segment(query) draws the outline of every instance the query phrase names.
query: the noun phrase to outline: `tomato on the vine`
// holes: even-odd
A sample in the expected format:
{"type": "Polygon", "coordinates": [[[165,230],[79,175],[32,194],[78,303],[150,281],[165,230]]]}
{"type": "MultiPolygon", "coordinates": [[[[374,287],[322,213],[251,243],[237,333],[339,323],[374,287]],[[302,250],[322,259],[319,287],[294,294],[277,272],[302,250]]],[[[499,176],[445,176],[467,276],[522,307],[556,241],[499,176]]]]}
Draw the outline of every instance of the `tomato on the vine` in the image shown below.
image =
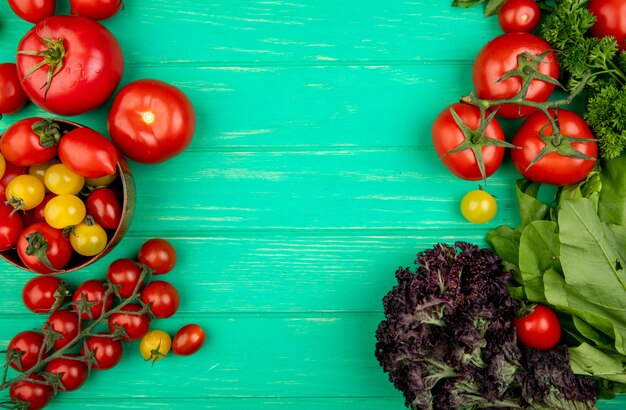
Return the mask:
{"type": "Polygon", "coordinates": [[[68,345],[77,336],[81,329],[79,327],[79,319],[77,314],[69,310],[57,310],[52,313],[45,324],[43,329],[50,329],[57,333],[61,333],[61,337],[54,342],[53,348],[56,350],[60,349],[68,345]]]}
{"type": "Polygon", "coordinates": [[[84,221],[74,226],[69,238],[73,249],[79,254],[85,256],[93,256],[98,254],[104,250],[107,244],[107,235],[105,230],[98,224],[94,222],[92,218],[88,216],[84,221]]]}
{"type": "Polygon", "coordinates": [[[60,380],[62,384],[61,391],[65,391],[67,392],[76,390],[84,384],[88,376],[88,368],[82,361],[78,360],[78,356],[75,354],[67,354],[63,357],[54,359],[47,364],[44,371],[62,376],[60,380]]]}
{"type": "Polygon", "coordinates": [[[489,222],[497,214],[497,204],[495,199],[493,196],[481,189],[468,192],[463,198],[461,204],[461,210],[463,215],[470,223],[481,224],[489,222]]]}
{"type": "MultiPolygon", "coordinates": [[[[28,403],[27,408],[29,410],[38,410],[44,408],[51,400],[53,396],[53,387],[35,381],[27,380],[20,380],[9,387],[9,397],[14,401],[19,400],[23,402],[28,403]]],[[[40,374],[34,373],[28,378],[43,382],[45,379],[40,374]]]]}
{"type": "Polygon", "coordinates": [[[17,66],[19,77],[23,79],[22,84],[24,91],[35,104],[46,110],[56,114],[68,116],[82,114],[103,104],[112,94],[120,82],[124,67],[124,60],[121,47],[111,32],[102,25],[85,17],[73,16],[51,16],[42,21],[27,32],[18,45],[17,66]],[[33,51],[41,55],[32,55],[33,51]]]}
{"type": "Polygon", "coordinates": [[[4,63],[0,65],[0,115],[7,114],[14,114],[23,108],[28,101],[28,98],[22,89],[21,82],[18,76],[16,65],[13,63],[4,63]]]}
{"type": "Polygon", "coordinates": [[[0,151],[6,160],[18,166],[30,166],[44,163],[53,159],[57,153],[57,145],[61,137],[61,133],[59,124],[51,120],[38,117],[33,117],[20,120],[11,125],[4,133],[0,142],[0,151]]]}
{"type": "Polygon", "coordinates": [[[56,7],[56,0],[8,0],[9,5],[15,14],[22,19],[31,23],[36,24],[48,17],[53,15],[56,7]]]}
{"type": "Polygon", "coordinates": [[[616,39],[620,50],[626,50],[626,19],[623,18],[626,14],[626,3],[622,0],[590,0],[588,3],[588,9],[597,19],[590,30],[590,34],[595,37],[599,38],[607,36],[611,36],[616,39]]]}
{"type": "Polygon", "coordinates": [[[151,330],[142,339],[140,343],[140,352],[144,359],[154,361],[160,360],[168,354],[171,348],[172,340],[169,334],[161,330],[151,330]]]}
{"type": "MultiPolygon", "coordinates": [[[[521,75],[533,70],[548,77],[552,78],[552,82],[537,79],[533,79],[528,88],[525,98],[530,101],[539,102],[547,101],[555,87],[555,83],[559,75],[560,68],[556,56],[551,47],[546,41],[532,34],[520,32],[516,33],[505,33],[488,42],[479,52],[474,62],[472,74],[474,87],[479,98],[493,100],[515,97],[522,89],[523,81],[521,75]],[[525,51],[536,57],[545,53],[540,62],[520,57],[525,51]],[[503,76],[513,70],[519,70],[515,76],[501,80],[503,76]],[[518,66],[521,61],[523,67],[518,66]]],[[[498,107],[497,115],[505,118],[516,119],[527,116],[538,110],[531,107],[509,104],[505,104],[498,107]]]]}
{"type": "Polygon", "coordinates": [[[108,119],[108,130],[113,141],[126,156],[138,162],[147,163],[155,163],[162,162],[180,153],[189,145],[195,131],[196,118],[192,104],[186,95],[179,89],[162,81],[145,79],[133,82],[122,88],[115,98],[108,119]]]}
{"type": "Polygon", "coordinates": [[[19,213],[14,213],[13,207],[4,203],[0,203],[0,251],[5,251],[14,248],[17,243],[24,226],[22,218],[19,213]]]}
{"type": "Polygon", "coordinates": [[[58,195],[51,199],[46,205],[44,209],[44,215],[46,223],[52,227],[58,229],[63,229],[67,227],[77,225],[85,219],[86,213],[86,208],[84,202],[76,196],[72,195],[58,195]]]}
{"type": "Polygon", "coordinates": [[[146,265],[153,270],[153,274],[158,275],[170,272],[175,266],[177,258],[176,252],[173,246],[166,240],[158,238],[154,238],[147,241],[141,246],[138,257],[138,261],[146,265]]]}
{"type": "Polygon", "coordinates": [[[85,181],[85,178],[73,172],[63,163],[50,165],[45,171],[44,178],[45,187],[51,192],[58,195],[76,195],[80,192],[84,185],[85,181]]]}
{"type": "Polygon", "coordinates": [[[48,314],[60,308],[69,294],[69,290],[68,286],[63,280],[56,276],[52,275],[43,275],[31,278],[25,285],[22,291],[22,300],[26,308],[34,313],[41,314],[48,314]]]}
{"type": "Polygon", "coordinates": [[[110,334],[103,332],[87,337],[80,353],[84,356],[89,352],[93,352],[96,363],[93,364],[92,368],[98,370],[107,370],[112,368],[118,364],[122,357],[123,349],[121,342],[112,338],[110,334]]]}
{"type": "Polygon", "coordinates": [[[164,281],[153,281],[145,286],[141,293],[140,298],[142,302],[150,306],[150,310],[156,318],[167,318],[172,316],[178,310],[180,303],[180,297],[175,287],[169,283],[164,281]]]}
{"type": "Polygon", "coordinates": [[[499,25],[503,31],[508,33],[513,32],[532,32],[539,24],[541,17],[540,9],[535,0],[506,0],[498,12],[498,21],[499,25]]]}
{"type": "Polygon", "coordinates": [[[85,178],[98,178],[116,173],[116,169],[118,158],[118,154],[117,150],[113,144],[101,134],[91,129],[81,127],[73,130],[64,135],[59,144],[58,153],[61,162],[67,166],[71,171],[85,178]]]}
{"type": "Polygon", "coordinates": [[[514,324],[519,341],[526,346],[541,350],[547,350],[557,345],[560,339],[561,333],[561,327],[557,316],[552,310],[544,305],[539,304],[532,306],[532,312],[520,318],[514,319],[514,324]]]}
{"type": "MultiPolygon", "coordinates": [[[[40,333],[34,331],[28,330],[19,333],[12,338],[7,347],[8,352],[12,350],[21,352],[20,357],[15,361],[11,361],[10,366],[14,369],[20,371],[25,371],[29,370],[36,365],[39,358],[40,353],[44,346],[44,336],[40,333]]],[[[45,351],[41,355],[44,359],[47,355],[45,351]]],[[[7,353],[8,358],[9,353],[7,353]]]]}
{"type": "Polygon", "coordinates": [[[5,191],[5,196],[9,204],[13,205],[14,209],[21,210],[29,210],[34,208],[42,202],[45,196],[45,190],[43,184],[36,177],[29,175],[18,175],[7,184],[5,191]]]}
{"type": "Polygon", "coordinates": [[[113,334],[116,330],[116,327],[122,327],[126,333],[122,340],[137,340],[143,337],[149,330],[150,323],[151,319],[148,313],[139,313],[142,309],[141,305],[133,304],[129,304],[121,308],[120,312],[109,315],[108,322],[109,329],[113,334]]]}
{"type": "Polygon", "coordinates": [[[122,211],[122,206],[115,193],[110,188],[98,188],[90,193],[86,200],[86,204],[87,214],[92,216],[95,222],[106,229],[116,229],[121,221],[122,211]]]}
{"type": "Polygon", "coordinates": [[[179,329],[175,335],[173,340],[172,349],[173,353],[177,355],[191,355],[197,352],[204,344],[206,336],[201,327],[195,324],[188,324],[179,329]]]}
{"type": "Polygon", "coordinates": [[[40,222],[29,226],[22,232],[18,240],[17,247],[18,255],[26,267],[38,273],[46,274],[62,270],[72,257],[72,249],[68,239],[63,234],[62,230],[52,228],[46,222],[40,222]]]}
{"type": "Polygon", "coordinates": [[[107,19],[115,15],[122,7],[122,0],[70,0],[70,14],[82,16],[95,20],[102,20],[107,19]]]}
{"type": "Polygon", "coordinates": [[[90,304],[88,312],[84,311],[81,316],[83,320],[95,320],[101,317],[102,314],[110,310],[113,305],[113,294],[108,294],[104,303],[104,311],[103,308],[103,303],[107,287],[103,281],[94,279],[92,280],[88,280],[80,284],[73,293],[72,300],[72,305],[74,310],[78,309],[79,303],[83,298],[90,304]]]}
{"type": "Polygon", "coordinates": [[[138,285],[142,272],[143,268],[130,258],[122,258],[116,260],[109,265],[106,275],[108,280],[111,284],[119,286],[118,293],[122,298],[127,298],[131,296],[135,289],[141,290],[141,284],[138,285]]]}

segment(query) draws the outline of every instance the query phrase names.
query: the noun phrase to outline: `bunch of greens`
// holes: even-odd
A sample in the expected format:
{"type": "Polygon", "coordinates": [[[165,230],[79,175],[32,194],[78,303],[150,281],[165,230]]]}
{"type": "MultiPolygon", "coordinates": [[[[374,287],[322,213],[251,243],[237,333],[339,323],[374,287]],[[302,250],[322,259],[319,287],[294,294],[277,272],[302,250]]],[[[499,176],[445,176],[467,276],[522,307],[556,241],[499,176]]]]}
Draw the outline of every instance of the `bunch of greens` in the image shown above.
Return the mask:
{"type": "Polygon", "coordinates": [[[521,224],[517,227],[501,226],[488,233],[487,240],[503,260],[506,267],[514,271],[514,283],[511,287],[512,295],[522,300],[547,304],[556,310],[565,333],[571,357],[571,367],[576,374],[594,376],[606,394],[626,392],[626,270],[626,156],[605,162],[602,171],[592,173],[587,179],[579,184],[562,188],[557,191],[554,204],[549,207],[536,199],[539,185],[523,180],[517,182],[517,190],[521,224]]]}
{"type": "Polygon", "coordinates": [[[407,268],[399,268],[396,272],[398,283],[383,299],[386,320],[381,322],[377,330],[376,357],[391,381],[404,394],[407,407],[414,409],[469,409],[487,408],[560,409],[594,409],[595,391],[594,383],[583,377],[576,377],[570,368],[568,351],[563,345],[547,352],[520,347],[517,342],[513,322],[517,306],[506,286],[512,274],[504,270],[500,259],[493,251],[460,242],[452,246],[441,244],[418,254],[416,262],[419,266],[416,274],[407,268]]]}

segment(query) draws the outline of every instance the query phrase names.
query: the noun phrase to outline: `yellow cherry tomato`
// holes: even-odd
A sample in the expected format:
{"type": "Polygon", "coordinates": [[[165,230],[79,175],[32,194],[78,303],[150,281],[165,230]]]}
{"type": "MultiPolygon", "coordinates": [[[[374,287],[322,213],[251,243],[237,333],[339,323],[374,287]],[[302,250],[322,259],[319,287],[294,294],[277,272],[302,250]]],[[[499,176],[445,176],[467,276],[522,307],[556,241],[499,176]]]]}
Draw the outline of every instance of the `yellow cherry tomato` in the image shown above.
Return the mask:
{"type": "Polygon", "coordinates": [[[86,178],[85,181],[86,184],[93,187],[98,187],[107,186],[111,184],[116,178],[118,174],[112,174],[110,175],[106,175],[102,177],[96,178],[86,178]]]}
{"type": "Polygon", "coordinates": [[[101,252],[107,246],[107,236],[106,231],[89,217],[87,219],[74,227],[73,231],[70,235],[70,242],[73,249],[82,256],[94,256],[101,252]]]}
{"type": "Polygon", "coordinates": [[[29,210],[34,208],[42,202],[45,195],[44,185],[36,177],[29,175],[19,175],[12,179],[7,185],[5,191],[6,200],[16,209],[23,210],[29,210]]]}
{"type": "Polygon", "coordinates": [[[474,190],[467,193],[462,200],[461,205],[461,210],[464,217],[470,222],[477,224],[481,224],[489,222],[497,214],[497,204],[495,198],[488,193],[481,189],[479,190],[474,190]]]}
{"type": "Polygon", "coordinates": [[[59,163],[51,166],[45,171],[44,179],[46,187],[52,192],[58,195],[75,195],[79,193],[83,187],[85,180],[85,178],[71,171],[63,164],[59,163]]]}
{"type": "Polygon", "coordinates": [[[162,359],[171,350],[171,337],[166,332],[159,330],[151,330],[142,339],[140,343],[140,353],[146,360],[150,360],[153,362],[162,359]]]}
{"type": "Polygon", "coordinates": [[[6,167],[6,163],[4,158],[2,154],[0,154],[0,178],[2,178],[4,174],[6,167]]]}
{"type": "MultiPolygon", "coordinates": [[[[45,182],[44,177],[46,170],[53,165],[61,163],[60,161],[54,158],[49,161],[40,164],[34,165],[29,167],[28,173],[33,176],[37,177],[45,186],[45,182]]],[[[46,186],[46,190],[48,190],[47,188],[46,186]]]]}
{"type": "Polygon", "coordinates": [[[85,219],[86,213],[86,207],[81,199],[73,195],[59,195],[49,200],[44,209],[44,217],[47,224],[56,229],[63,229],[67,227],[77,225],[85,219]]]}

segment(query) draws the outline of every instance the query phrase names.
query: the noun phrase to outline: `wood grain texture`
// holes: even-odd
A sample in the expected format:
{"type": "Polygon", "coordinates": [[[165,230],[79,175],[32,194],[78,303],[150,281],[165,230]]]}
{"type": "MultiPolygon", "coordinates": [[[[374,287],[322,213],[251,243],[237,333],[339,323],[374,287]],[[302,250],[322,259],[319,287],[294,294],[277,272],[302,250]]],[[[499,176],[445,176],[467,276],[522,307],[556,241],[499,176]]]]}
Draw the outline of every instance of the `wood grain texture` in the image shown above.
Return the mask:
{"type": "MultiPolygon", "coordinates": [[[[139,355],[137,342],[126,344],[123,362],[113,370],[94,373],[83,389],[56,398],[51,409],[183,409],[381,409],[404,408],[401,394],[394,390],[374,358],[374,332],[382,317],[382,298],[393,285],[397,266],[411,266],[417,252],[439,242],[470,241],[483,245],[488,228],[517,222],[513,181],[519,176],[508,161],[489,181],[487,189],[498,197],[499,215],[488,226],[474,226],[463,220],[457,207],[463,194],[478,184],[453,178],[437,159],[430,142],[430,127],[437,113],[471,90],[471,63],[480,47],[500,32],[494,19],[484,19],[480,8],[465,10],[450,7],[450,1],[298,0],[128,1],[119,15],[103,22],[119,39],[127,59],[123,84],[142,78],[156,78],[175,84],[189,95],[197,112],[199,128],[189,149],[173,160],[153,166],[131,163],[137,184],[137,212],[126,238],[102,261],[65,277],[74,287],[86,279],[103,277],[109,263],[119,257],[134,257],[143,241],[156,236],[169,239],[179,252],[179,265],[165,278],[176,286],[183,297],[180,312],[174,318],[155,321],[153,326],[171,332],[190,321],[201,324],[209,334],[206,346],[196,357],[171,357],[151,367],[139,355]]],[[[38,326],[46,319],[32,315],[21,305],[20,290],[30,274],[2,264],[0,295],[0,348],[18,331],[38,326]]],[[[18,19],[5,2],[0,4],[0,61],[14,61],[17,42],[31,25],[18,19]]],[[[72,120],[105,132],[109,104],[72,120]]],[[[18,114],[0,119],[0,131],[19,118],[46,113],[31,105],[18,114]]],[[[626,404],[623,397],[601,403],[600,409],[622,409],[626,404]]],[[[58,1],[57,13],[68,13],[69,4],[58,1]]]]}

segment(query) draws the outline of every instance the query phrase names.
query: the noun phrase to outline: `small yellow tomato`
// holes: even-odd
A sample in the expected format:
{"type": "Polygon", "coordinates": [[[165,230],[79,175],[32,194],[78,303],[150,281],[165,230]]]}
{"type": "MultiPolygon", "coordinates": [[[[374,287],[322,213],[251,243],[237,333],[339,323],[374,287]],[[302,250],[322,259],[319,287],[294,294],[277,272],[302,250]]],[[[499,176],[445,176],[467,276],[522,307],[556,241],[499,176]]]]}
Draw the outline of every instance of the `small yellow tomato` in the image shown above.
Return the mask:
{"type": "Polygon", "coordinates": [[[94,222],[91,217],[87,217],[87,219],[75,226],[70,236],[70,242],[73,249],[81,255],[91,257],[103,251],[107,244],[107,235],[105,230],[101,226],[94,222]]]}
{"type": "Polygon", "coordinates": [[[118,174],[113,174],[109,175],[106,175],[102,177],[96,178],[86,178],[85,181],[86,184],[92,187],[101,187],[110,185],[116,178],[118,174]]]}
{"type": "MultiPolygon", "coordinates": [[[[29,167],[28,172],[31,175],[36,177],[45,185],[45,181],[44,177],[46,170],[53,165],[61,163],[58,159],[54,158],[49,161],[40,164],[34,165],[29,167]]],[[[47,186],[45,190],[48,190],[47,186]]]]}
{"type": "Polygon", "coordinates": [[[45,194],[44,185],[36,177],[29,175],[19,175],[12,179],[7,185],[5,191],[6,200],[16,209],[23,210],[29,210],[34,208],[43,201],[45,194]]]}
{"type": "Polygon", "coordinates": [[[150,360],[153,362],[161,359],[167,355],[171,348],[171,337],[166,332],[159,330],[151,330],[142,339],[140,343],[140,353],[146,360],[150,360]]]}
{"type": "Polygon", "coordinates": [[[4,158],[2,154],[0,154],[0,178],[2,178],[4,174],[6,167],[6,163],[4,158]]]}
{"type": "Polygon", "coordinates": [[[83,187],[85,181],[84,177],[74,173],[63,164],[59,163],[51,166],[45,171],[44,179],[46,187],[52,192],[58,195],[75,195],[79,193],[83,187]]]}
{"type": "Polygon", "coordinates": [[[461,204],[461,210],[464,217],[470,222],[477,224],[481,224],[489,222],[497,214],[497,204],[495,198],[484,190],[480,189],[468,192],[463,198],[461,204]]]}
{"type": "Polygon", "coordinates": [[[49,200],[44,209],[44,217],[47,224],[56,229],[63,229],[67,227],[76,225],[80,223],[85,219],[86,213],[86,207],[81,199],[73,195],[59,195],[49,200]]]}

